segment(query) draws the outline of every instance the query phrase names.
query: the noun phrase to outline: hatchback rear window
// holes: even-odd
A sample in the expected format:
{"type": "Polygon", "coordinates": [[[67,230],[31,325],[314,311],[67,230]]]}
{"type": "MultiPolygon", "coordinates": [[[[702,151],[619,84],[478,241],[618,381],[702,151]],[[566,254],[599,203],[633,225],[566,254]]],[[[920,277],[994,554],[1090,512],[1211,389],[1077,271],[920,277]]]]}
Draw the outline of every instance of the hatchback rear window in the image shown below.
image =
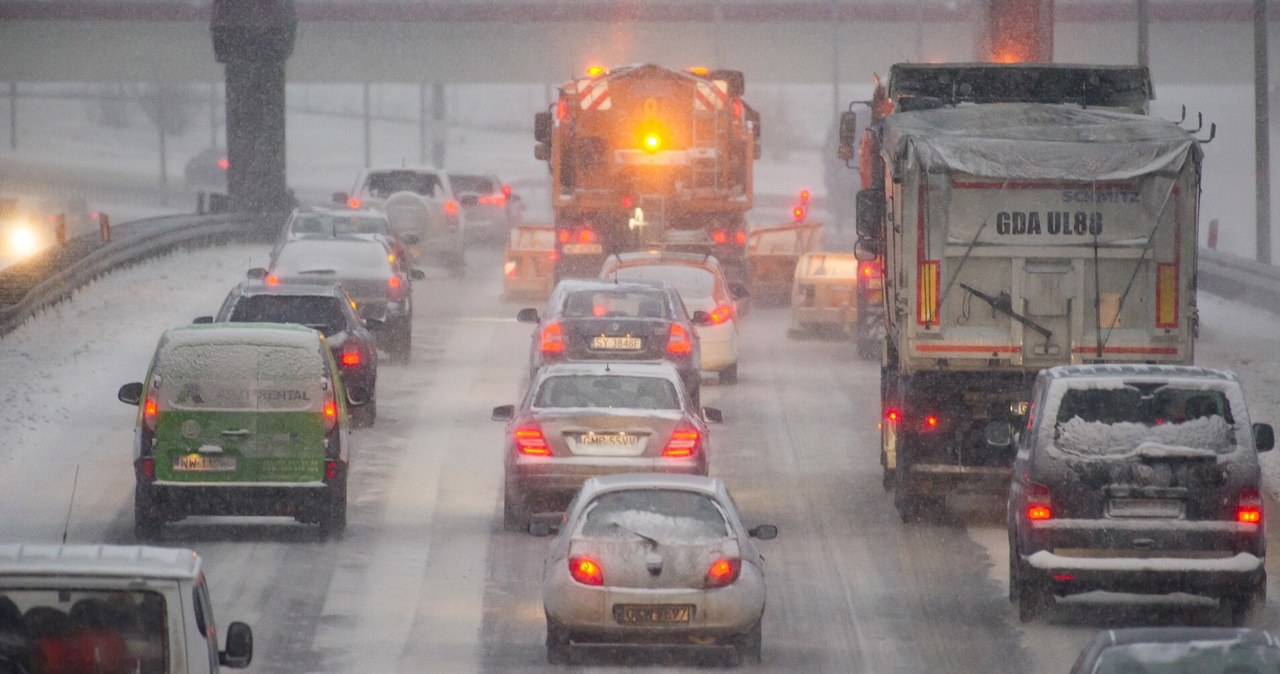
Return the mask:
{"type": "Polygon", "coordinates": [[[629,318],[645,317],[652,318],[663,318],[667,316],[663,295],[659,292],[578,291],[567,295],[564,307],[564,316],[572,318],[582,317],[629,318]]]}
{"type": "Polygon", "coordinates": [[[637,489],[603,494],[588,504],[580,531],[582,535],[598,538],[622,538],[639,535],[665,542],[718,539],[729,536],[729,527],[722,512],[713,499],[704,494],[666,489],[637,489]]]}
{"type": "Polygon", "coordinates": [[[325,363],[319,351],[299,346],[244,344],[182,344],[162,350],[156,369],[159,374],[159,395],[165,406],[187,409],[238,409],[303,410],[317,408],[324,403],[325,363]]]}
{"type": "Polygon", "coordinates": [[[337,297],[297,295],[258,295],[243,297],[237,302],[228,320],[232,322],[262,322],[298,324],[313,328],[328,336],[343,331],[346,326],[346,319],[337,297]]]}
{"type": "Polygon", "coordinates": [[[638,377],[611,375],[569,375],[550,377],[542,381],[533,405],[540,408],[625,408],[644,409],[680,409],[680,402],[674,385],[669,380],[652,377],[638,377]]]}
{"type": "Polygon", "coordinates": [[[715,276],[709,271],[700,268],[681,265],[643,265],[619,268],[616,272],[617,279],[623,281],[642,281],[657,282],[664,281],[675,287],[681,296],[687,301],[695,299],[709,298],[714,294],[715,276]]]}
{"type": "Polygon", "coordinates": [[[1118,388],[1074,389],[1065,392],[1059,405],[1055,427],[1056,447],[1077,455],[1112,456],[1132,453],[1144,446],[1184,448],[1225,453],[1235,448],[1234,421],[1228,400],[1222,391],[1154,384],[1133,384],[1118,388]]]}

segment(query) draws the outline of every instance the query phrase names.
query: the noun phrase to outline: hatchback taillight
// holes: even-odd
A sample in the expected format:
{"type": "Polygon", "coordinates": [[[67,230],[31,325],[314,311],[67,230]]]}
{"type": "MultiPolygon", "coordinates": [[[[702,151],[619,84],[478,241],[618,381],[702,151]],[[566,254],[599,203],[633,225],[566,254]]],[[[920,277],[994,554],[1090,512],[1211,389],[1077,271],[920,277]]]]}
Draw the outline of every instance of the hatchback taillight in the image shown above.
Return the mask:
{"type": "Polygon", "coordinates": [[[566,349],[566,345],[563,338],[563,326],[558,322],[550,322],[543,326],[541,330],[540,343],[539,349],[544,355],[551,354],[562,354],[566,349]]]}
{"type": "Polygon", "coordinates": [[[671,327],[667,349],[668,353],[675,355],[686,355],[692,353],[693,345],[689,331],[684,328],[684,326],[678,323],[673,323],[671,327]]]}
{"type": "Polygon", "coordinates": [[[570,573],[574,580],[585,585],[600,586],[604,584],[602,568],[596,560],[586,556],[572,556],[568,561],[570,573]]]}
{"type": "Polygon", "coordinates": [[[1241,490],[1238,497],[1236,512],[1236,520],[1241,523],[1262,524],[1263,505],[1259,490],[1253,487],[1248,487],[1241,490]]]}
{"type": "Polygon", "coordinates": [[[709,314],[710,324],[715,325],[725,323],[733,317],[733,309],[732,305],[727,303],[718,306],[709,314]]]}
{"type": "Polygon", "coordinates": [[[522,454],[530,456],[550,456],[552,452],[539,426],[535,424],[517,427],[513,433],[517,451],[522,454]]]}
{"type": "Polygon", "coordinates": [[[404,285],[399,276],[392,276],[388,281],[388,300],[392,302],[398,302],[402,300],[404,295],[404,285]]]}
{"type": "Polygon", "coordinates": [[[705,578],[705,586],[709,588],[722,587],[731,584],[737,580],[740,574],[741,560],[736,558],[719,558],[709,568],[705,578]]]}
{"type": "Polygon", "coordinates": [[[677,426],[670,438],[661,455],[668,458],[686,458],[694,455],[701,449],[701,435],[698,429],[685,422],[677,426]]]}
{"type": "Polygon", "coordinates": [[[1029,521],[1042,521],[1051,519],[1053,515],[1052,511],[1050,490],[1047,486],[1034,482],[1028,484],[1026,492],[1026,514],[1029,521]]]}

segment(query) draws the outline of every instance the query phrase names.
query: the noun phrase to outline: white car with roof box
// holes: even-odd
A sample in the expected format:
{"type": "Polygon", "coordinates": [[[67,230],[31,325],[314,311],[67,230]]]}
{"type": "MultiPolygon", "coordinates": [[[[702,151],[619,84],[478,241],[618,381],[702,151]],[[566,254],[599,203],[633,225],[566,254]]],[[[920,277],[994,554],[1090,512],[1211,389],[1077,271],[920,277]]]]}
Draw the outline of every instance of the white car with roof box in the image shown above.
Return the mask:
{"type": "Polygon", "coordinates": [[[214,674],[220,667],[245,668],[251,663],[254,643],[250,626],[236,621],[226,627],[226,649],[220,651],[217,628],[201,557],[190,549],[137,546],[0,544],[0,672],[52,674],[214,674]]]}

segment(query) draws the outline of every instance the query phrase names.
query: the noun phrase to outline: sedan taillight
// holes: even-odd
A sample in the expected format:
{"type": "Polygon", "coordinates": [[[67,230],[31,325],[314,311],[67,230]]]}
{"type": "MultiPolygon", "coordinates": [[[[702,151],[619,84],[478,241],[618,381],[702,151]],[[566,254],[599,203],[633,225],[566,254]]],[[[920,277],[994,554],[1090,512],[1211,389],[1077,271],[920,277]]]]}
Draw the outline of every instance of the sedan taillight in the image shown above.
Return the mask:
{"type": "Polygon", "coordinates": [[[517,451],[522,454],[530,456],[550,456],[552,452],[539,426],[534,424],[517,427],[513,433],[517,451]]]}
{"type": "Polygon", "coordinates": [[[705,578],[705,586],[709,588],[724,587],[736,581],[740,575],[741,560],[736,558],[719,558],[709,568],[705,578]]]}
{"type": "Polygon", "coordinates": [[[566,345],[563,338],[563,326],[558,322],[550,322],[542,327],[541,332],[539,348],[544,355],[553,354],[562,354],[566,349],[566,345]]]}
{"type": "Polygon", "coordinates": [[[1263,513],[1263,505],[1259,490],[1253,487],[1247,487],[1242,489],[1238,497],[1236,512],[1236,520],[1241,523],[1261,524],[1263,513]]]}
{"type": "Polygon", "coordinates": [[[668,458],[685,458],[693,456],[700,450],[701,440],[701,435],[698,429],[685,422],[676,427],[661,455],[668,458]]]}
{"type": "Polygon", "coordinates": [[[574,556],[569,558],[569,571],[574,580],[585,585],[600,586],[604,584],[602,568],[596,560],[586,556],[574,556]]]}
{"type": "Polygon", "coordinates": [[[682,325],[678,323],[672,323],[667,348],[668,353],[675,355],[686,355],[692,353],[693,347],[692,340],[688,330],[682,325]]]}

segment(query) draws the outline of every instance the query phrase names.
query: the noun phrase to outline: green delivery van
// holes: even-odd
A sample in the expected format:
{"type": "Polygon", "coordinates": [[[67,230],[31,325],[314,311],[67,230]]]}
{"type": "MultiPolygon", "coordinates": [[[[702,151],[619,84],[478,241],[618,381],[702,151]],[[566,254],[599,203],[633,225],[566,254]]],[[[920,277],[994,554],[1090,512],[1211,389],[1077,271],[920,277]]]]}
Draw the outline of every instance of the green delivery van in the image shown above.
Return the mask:
{"type": "Polygon", "coordinates": [[[319,524],[321,539],[345,529],[350,442],[346,407],[347,395],[323,335],[313,329],[294,325],[255,323],[215,323],[171,328],[160,339],[145,380],[121,386],[118,399],[138,407],[134,449],[135,489],[135,534],[144,541],[160,536],[162,524],[192,515],[291,516],[301,522],[319,524]]]}

